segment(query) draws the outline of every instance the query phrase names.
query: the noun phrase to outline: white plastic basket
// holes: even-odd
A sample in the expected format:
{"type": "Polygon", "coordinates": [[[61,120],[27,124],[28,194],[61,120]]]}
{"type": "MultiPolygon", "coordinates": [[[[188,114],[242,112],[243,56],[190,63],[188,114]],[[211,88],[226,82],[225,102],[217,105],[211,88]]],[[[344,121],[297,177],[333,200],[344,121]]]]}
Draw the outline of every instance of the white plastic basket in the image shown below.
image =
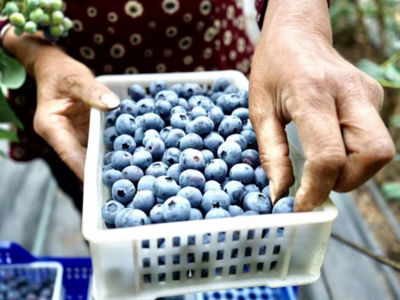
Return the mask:
{"type": "Polygon", "coordinates": [[[6,274],[12,273],[17,278],[23,276],[30,280],[34,282],[41,282],[43,278],[47,277],[51,272],[55,272],[55,277],[52,296],[51,300],[64,300],[64,290],[62,284],[63,272],[63,268],[61,264],[57,262],[32,262],[34,263],[20,264],[10,264],[0,265],[0,279],[6,274]]]}
{"type": "MultiPolygon", "coordinates": [[[[320,270],[337,210],[329,199],[314,212],[283,215],[262,215],[251,217],[221,219],[159,224],[140,227],[108,230],[101,219],[101,207],[109,198],[109,191],[103,186],[101,178],[105,148],[102,138],[104,127],[104,114],[92,108],[85,173],[83,220],[83,234],[89,242],[93,265],[95,298],[99,300],[130,299],[153,299],[160,297],[234,288],[257,286],[277,287],[308,284],[318,280],[320,270]],[[211,234],[211,244],[203,244],[203,234],[211,234]],[[196,236],[195,245],[188,244],[188,238],[191,234],[196,236]],[[225,241],[218,243],[218,235],[225,231],[225,241]],[[241,233],[239,240],[233,240],[234,231],[241,233]],[[180,264],[174,264],[173,259],[175,255],[180,257],[180,264]],[[187,256],[194,257],[194,262],[187,263],[187,256]],[[165,240],[165,248],[161,249],[157,246],[165,240]],[[262,239],[267,229],[269,233],[268,238],[262,239]],[[165,264],[162,263],[165,256],[165,264]]],[[[242,73],[235,71],[215,71],[208,72],[106,76],[97,77],[104,83],[119,96],[128,97],[128,87],[134,83],[140,84],[146,87],[154,80],[165,80],[170,86],[174,83],[197,82],[209,87],[218,77],[228,77],[233,85],[241,89],[248,89],[248,80],[242,73]]],[[[297,180],[290,192],[293,196],[298,187],[302,172],[303,159],[295,148],[291,145],[291,155],[297,180]]]]}

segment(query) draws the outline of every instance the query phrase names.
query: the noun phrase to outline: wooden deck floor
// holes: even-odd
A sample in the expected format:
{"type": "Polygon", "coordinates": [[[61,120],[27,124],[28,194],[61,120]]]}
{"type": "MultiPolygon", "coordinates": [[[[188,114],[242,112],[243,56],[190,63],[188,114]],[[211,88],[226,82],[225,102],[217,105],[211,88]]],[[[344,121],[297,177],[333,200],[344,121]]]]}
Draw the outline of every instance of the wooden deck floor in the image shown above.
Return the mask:
{"type": "MultiPolygon", "coordinates": [[[[60,256],[88,256],[89,252],[80,232],[80,217],[67,197],[58,190],[45,163],[39,160],[28,163],[17,163],[0,158],[0,240],[11,240],[20,244],[37,255],[60,256]]],[[[387,272],[377,263],[332,239],[331,239],[325,259],[323,276],[316,283],[299,288],[299,300],[395,300],[400,299],[400,292],[394,290],[389,283],[387,272]]],[[[362,220],[358,214],[353,201],[349,196],[333,193],[332,198],[339,210],[339,216],[334,226],[334,232],[360,245],[369,246],[363,228],[362,220]]],[[[0,142],[0,149],[5,149],[6,145],[0,142]]]]}

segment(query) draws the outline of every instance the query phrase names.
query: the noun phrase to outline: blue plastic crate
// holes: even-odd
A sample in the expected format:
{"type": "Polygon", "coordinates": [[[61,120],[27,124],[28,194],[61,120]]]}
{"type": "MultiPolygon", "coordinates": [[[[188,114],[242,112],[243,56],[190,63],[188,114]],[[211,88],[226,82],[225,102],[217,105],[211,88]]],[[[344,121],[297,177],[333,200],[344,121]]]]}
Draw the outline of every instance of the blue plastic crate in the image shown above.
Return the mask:
{"type": "Polygon", "coordinates": [[[238,289],[219,291],[210,292],[206,293],[202,293],[196,294],[196,300],[297,300],[297,288],[293,287],[278,288],[274,289],[263,286],[264,287],[259,287],[238,289]]]}
{"type": "Polygon", "coordinates": [[[46,257],[40,257],[38,258],[33,256],[23,248],[17,244],[9,242],[0,242],[0,265],[6,265],[30,263],[43,261],[44,262],[59,262],[63,267],[63,282],[62,282],[65,292],[65,300],[84,300],[88,299],[89,283],[92,270],[91,258],[68,258],[46,257]]]}

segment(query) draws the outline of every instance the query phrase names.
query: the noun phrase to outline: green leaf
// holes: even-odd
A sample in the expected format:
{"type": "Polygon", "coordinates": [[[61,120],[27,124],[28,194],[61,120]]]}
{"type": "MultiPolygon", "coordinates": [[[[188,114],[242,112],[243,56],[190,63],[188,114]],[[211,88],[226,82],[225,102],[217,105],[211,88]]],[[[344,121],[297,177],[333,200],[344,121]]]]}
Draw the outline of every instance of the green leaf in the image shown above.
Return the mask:
{"type": "Polygon", "coordinates": [[[400,82],[400,70],[393,64],[389,64],[385,69],[385,77],[389,80],[395,82],[400,82]]]}
{"type": "Polygon", "coordinates": [[[385,73],[385,69],[379,65],[373,62],[366,59],[361,59],[363,60],[360,60],[357,66],[359,69],[367,74],[377,80],[381,80],[385,79],[384,75],[385,73]]]}
{"type": "Polygon", "coordinates": [[[0,139],[4,139],[9,140],[15,142],[19,142],[18,136],[17,136],[15,132],[11,131],[7,131],[7,130],[0,129],[0,139]]]}
{"type": "Polygon", "coordinates": [[[23,125],[8,104],[7,100],[1,92],[0,94],[0,123],[12,123],[16,125],[21,129],[23,129],[23,125]]]}
{"type": "Polygon", "coordinates": [[[400,115],[395,115],[391,117],[390,118],[390,123],[396,127],[396,128],[400,128],[400,115]]]}
{"type": "Polygon", "coordinates": [[[1,150],[0,151],[0,157],[7,158],[6,154],[1,150]]]}
{"type": "Polygon", "coordinates": [[[6,86],[11,89],[17,89],[22,86],[25,81],[26,77],[26,72],[23,66],[15,59],[8,55],[0,48],[0,70],[2,77],[2,84],[6,86]]]}
{"type": "Polygon", "coordinates": [[[396,199],[400,199],[400,183],[398,182],[386,182],[381,185],[382,192],[383,192],[386,198],[392,200],[396,199]]]}

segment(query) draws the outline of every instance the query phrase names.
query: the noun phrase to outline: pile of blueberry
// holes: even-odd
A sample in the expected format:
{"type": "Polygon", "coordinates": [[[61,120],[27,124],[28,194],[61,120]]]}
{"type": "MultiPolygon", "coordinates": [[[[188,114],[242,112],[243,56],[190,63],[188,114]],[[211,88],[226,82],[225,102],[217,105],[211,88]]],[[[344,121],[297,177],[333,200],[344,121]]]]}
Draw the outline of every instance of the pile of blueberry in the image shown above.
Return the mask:
{"type": "Polygon", "coordinates": [[[52,299],[55,279],[56,273],[51,271],[49,275],[39,278],[31,278],[31,276],[17,275],[13,272],[9,272],[3,276],[0,276],[0,300],[19,300],[23,299],[30,300],[48,300],[52,299]]]}
{"type": "Polygon", "coordinates": [[[294,199],[290,197],[281,198],[273,207],[270,197],[268,176],[260,164],[257,141],[254,129],[249,119],[248,100],[248,93],[233,86],[227,78],[219,78],[211,90],[205,90],[197,83],[174,84],[169,91],[165,81],[153,81],[149,88],[150,95],[139,85],[135,84],[130,87],[129,92],[131,99],[122,101],[120,107],[106,114],[105,119],[104,143],[109,150],[104,157],[105,165],[102,176],[103,184],[111,190],[112,199],[102,206],[102,216],[108,228],[130,227],[158,223],[246,216],[275,213],[288,213],[293,212],[294,199]]]}

